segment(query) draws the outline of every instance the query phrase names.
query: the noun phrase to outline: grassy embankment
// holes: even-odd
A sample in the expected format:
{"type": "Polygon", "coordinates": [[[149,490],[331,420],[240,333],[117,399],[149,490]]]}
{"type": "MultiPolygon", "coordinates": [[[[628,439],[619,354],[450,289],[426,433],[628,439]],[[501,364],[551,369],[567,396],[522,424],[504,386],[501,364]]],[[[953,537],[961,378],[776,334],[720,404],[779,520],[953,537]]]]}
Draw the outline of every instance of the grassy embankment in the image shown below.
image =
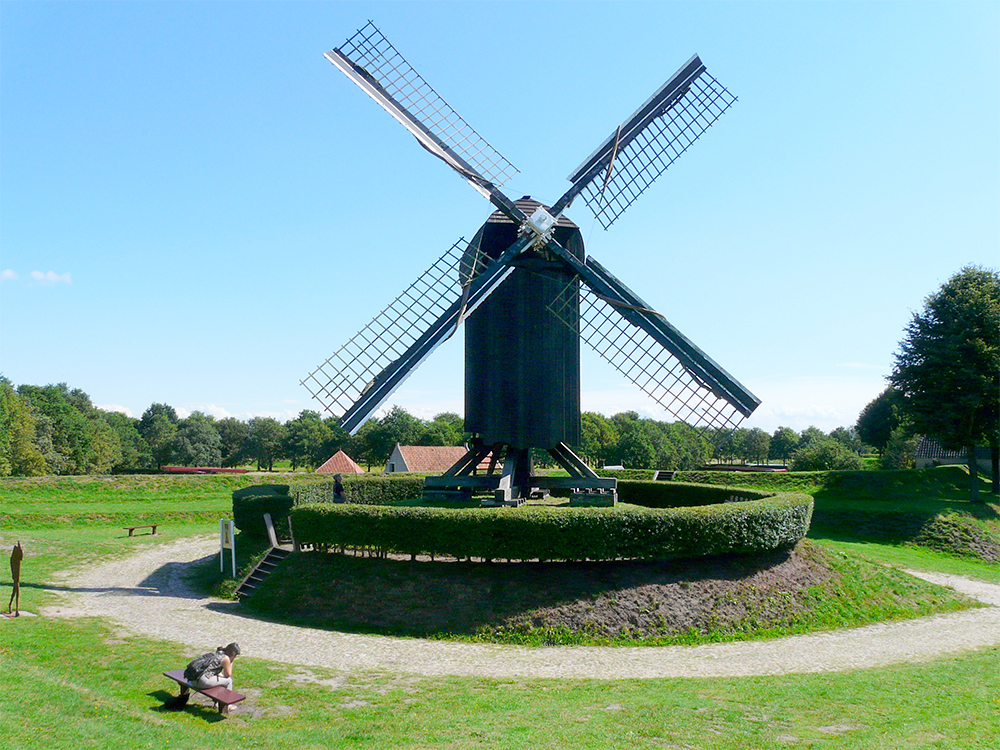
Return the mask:
{"type": "MultiPolygon", "coordinates": [[[[251,710],[220,723],[208,708],[168,714],[159,709],[170,687],[159,672],[182,664],[190,653],[180,646],[120,634],[100,621],[38,617],[0,622],[0,669],[5,690],[0,706],[0,735],[7,746],[31,748],[241,747],[446,748],[588,748],[623,747],[768,748],[779,746],[858,748],[992,748],[1000,728],[1000,649],[988,649],[955,659],[838,674],[711,680],[485,680],[466,678],[422,678],[370,673],[337,674],[261,662],[249,655],[240,662],[240,688],[251,695],[251,710]]],[[[92,480],[0,481],[0,550],[20,538],[26,547],[21,606],[31,612],[59,601],[54,572],[98,558],[128,554],[145,545],[217,530],[217,518],[228,514],[231,478],[172,477],[111,496],[108,487],[77,492],[70,488],[92,480]],[[142,513],[165,514],[163,536],[128,538],[120,526],[146,518],[142,513]]],[[[818,523],[817,544],[826,549],[859,552],[872,559],[1000,581],[996,565],[913,545],[897,533],[890,540],[818,523]]],[[[929,518],[947,510],[972,517],[980,528],[996,533],[996,512],[968,512],[941,472],[919,487],[898,488],[907,510],[929,518]]],[[[862,504],[886,498],[885,513],[897,512],[883,488],[874,493],[831,487],[817,485],[817,512],[865,512],[862,504]]],[[[6,574],[0,594],[9,596],[6,574]]]]}

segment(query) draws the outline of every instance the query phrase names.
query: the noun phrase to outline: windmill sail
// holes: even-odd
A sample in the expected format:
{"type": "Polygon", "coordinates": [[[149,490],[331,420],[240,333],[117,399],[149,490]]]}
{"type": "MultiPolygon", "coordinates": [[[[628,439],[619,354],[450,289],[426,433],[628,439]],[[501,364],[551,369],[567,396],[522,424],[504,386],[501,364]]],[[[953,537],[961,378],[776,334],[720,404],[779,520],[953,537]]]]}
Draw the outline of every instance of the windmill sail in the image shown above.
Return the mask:
{"type": "Polygon", "coordinates": [[[565,209],[576,195],[580,194],[605,230],[736,101],[735,97],[709,74],[696,54],[624,123],[602,143],[600,147],[568,177],[574,185],[553,208],[558,211],[565,209]]]}
{"type": "Polygon", "coordinates": [[[590,256],[583,264],[569,260],[570,256],[553,241],[547,246],[574,266],[584,284],[580,286],[580,306],[578,315],[560,298],[553,303],[553,312],[566,324],[577,329],[585,342],[675,418],[702,429],[713,428],[729,433],[756,409],[760,402],[755,396],[623,283],[590,256]]]}
{"type": "Polygon", "coordinates": [[[377,410],[421,363],[442,343],[454,334],[463,317],[469,315],[513,270],[508,261],[526,245],[527,240],[517,243],[473,278],[474,269],[469,268],[470,251],[461,239],[456,243],[370,323],[300,382],[334,416],[340,417],[342,427],[353,434],[369,416],[377,410]]]}
{"type": "Polygon", "coordinates": [[[447,163],[488,199],[492,199],[491,187],[502,185],[519,171],[475,131],[412,67],[374,25],[370,22],[342,45],[323,55],[412,133],[423,147],[447,163]]]}

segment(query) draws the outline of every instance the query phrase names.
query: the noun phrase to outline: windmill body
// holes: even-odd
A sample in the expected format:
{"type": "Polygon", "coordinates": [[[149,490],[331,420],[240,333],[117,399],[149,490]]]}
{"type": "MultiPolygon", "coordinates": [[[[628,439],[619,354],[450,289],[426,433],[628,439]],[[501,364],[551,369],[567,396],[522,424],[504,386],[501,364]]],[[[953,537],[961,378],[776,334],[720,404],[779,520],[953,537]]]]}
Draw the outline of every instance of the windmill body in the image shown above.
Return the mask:
{"type": "MultiPolygon", "coordinates": [[[[465,322],[465,425],[468,432],[481,436],[485,444],[504,444],[520,448],[537,447],[547,449],[560,443],[578,446],[580,435],[580,341],[578,327],[569,325],[552,310],[552,300],[571,294],[578,309],[578,293],[575,274],[563,263],[544,252],[529,249],[516,260],[513,272],[465,322]]],[[[469,245],[495,260],[517,240],[518,228],[504,213],[496,211],[483,226],[469,245]]],[[[584,258],[583,243],[579,228],[565,217],[560,217],[553,236],[582,262],[584,258]]],[[[529,215],[541,204],[527,199],[517,200],[516,206],[529,215]]]]}
{"type": "Polygon", "coordinates": [[[585,252],[579,228],[562,214],[580,196],[606,229],[737,100],[709,74],[695,54],[601,144],[569,178],[572,186],[551,208],[526,198],[512,202],[499,189],[517,170],[477,134],[411,67],[371,22],[325,57],[396,119],[431,153],[445,162],[497,208],[470,242],[459,241],[365,328],[305,378],[303,385],[352,433],[387,400],[411,372],[465,321],[466,325],[465,428],[475,436],[466,456],[441,477],[427,477],[425,494],[467,495],[477,490],[493,491],[495,501],[518,503],[533,493],[569,487],[572,500],[615,501],[616,480],[600,478],[568,448],[580,441],[580,340],[587,343],[674,417],[710,434],[728,433],[755,410],[759,400],[642,299],[585,252]],[[531,449],[545,449],[570,477],[559,479],[534,475],[531,449]]]}

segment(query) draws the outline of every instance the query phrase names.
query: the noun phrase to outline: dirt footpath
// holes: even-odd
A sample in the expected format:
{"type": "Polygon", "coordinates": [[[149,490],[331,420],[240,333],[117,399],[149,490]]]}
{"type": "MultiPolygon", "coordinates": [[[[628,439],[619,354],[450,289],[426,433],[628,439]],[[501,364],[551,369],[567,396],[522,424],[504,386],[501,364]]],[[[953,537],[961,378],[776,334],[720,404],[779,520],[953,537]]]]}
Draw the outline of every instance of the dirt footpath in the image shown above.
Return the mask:
{"type": "Polygon", "coordinates": [[[218,552],[216,536],[189,538],[144,550],[127,559],[104,563],[88,570],[66,572],[58,583],[66,588],[63,605],[42,610],[43,616],[97,616],[129,633],[182,643],[195,654],[217,644],[239,641],[245,654],[283,663],[340,670],[371,670],[410,673],[427,676],[450,675],[502,678],[521,677],[612,679],[639,678],[745,676],[842,671],[907,662],[926,661],[984,647],[1000,645],[1000,586],[944,574],[913,573],[927,580],[951,587],[990,606],[984,608],[893,623],[763,641],[687,646],[627,648],[607,647],[560,647],[535,648],[335,633],[259,621],[242,616],[238,603],[205,598],[190,589],[183,576],[188,564],[218,552]]]}

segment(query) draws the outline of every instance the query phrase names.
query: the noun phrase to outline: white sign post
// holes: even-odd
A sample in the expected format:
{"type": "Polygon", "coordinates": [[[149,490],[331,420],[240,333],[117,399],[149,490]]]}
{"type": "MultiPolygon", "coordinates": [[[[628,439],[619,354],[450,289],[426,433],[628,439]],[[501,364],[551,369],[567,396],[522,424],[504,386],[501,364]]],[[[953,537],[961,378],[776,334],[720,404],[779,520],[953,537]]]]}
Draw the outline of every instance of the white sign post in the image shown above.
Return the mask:
{"type": "Polygon", "coordinates": [[[220,572],[224,572],[224,550],[231,549],[231,560],[232,564],[233,578],[236,578],[235,548],[234,523],[232,520],[220,519],[220,572]]]}

